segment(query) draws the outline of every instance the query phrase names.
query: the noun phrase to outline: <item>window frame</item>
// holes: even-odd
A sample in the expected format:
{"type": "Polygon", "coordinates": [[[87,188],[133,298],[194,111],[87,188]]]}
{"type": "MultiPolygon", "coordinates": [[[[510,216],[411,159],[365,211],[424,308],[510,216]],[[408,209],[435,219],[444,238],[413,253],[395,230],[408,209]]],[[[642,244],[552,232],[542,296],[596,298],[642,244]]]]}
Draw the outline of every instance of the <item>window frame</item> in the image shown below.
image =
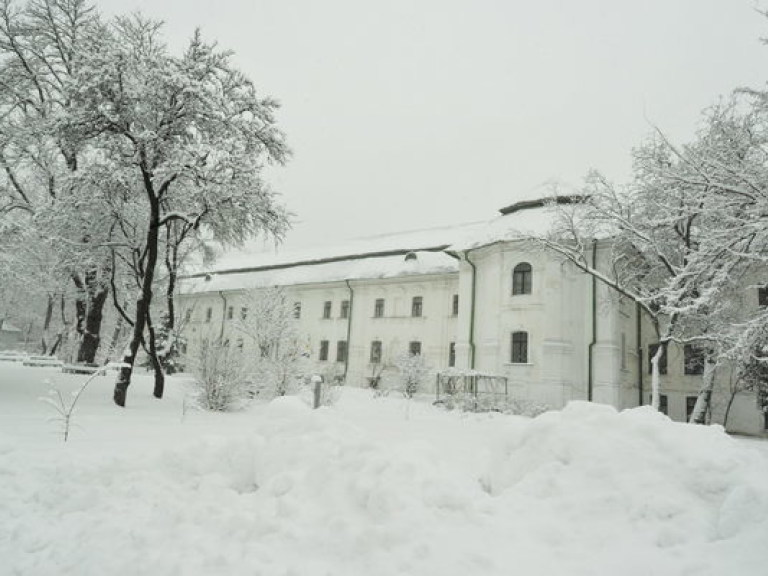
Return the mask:
{"type": "Polygon", "coordinates": [[[384,317],[385,311],[385,298],[376,298],[374,304],[374,313],[373,318],[380,318],[384,317]]]}
{"type": "Polygon", "coordinates": [[[348,346],[346,340],[338,340],[337,343],[336,358],[336,362],[343,363],[347,361],[348,355],[348,346]]]}
{"type": "Polygon", "coordinates": [[[329,340],[320,340],[318,354],[318,361],[328,361],[329,351],[329,340]]]}
{"type": "Polygon", "coordinates": [[[423,317],[423,296],[414,296],[412,298],[411,313],[411,317],[423,317]]]}
{"type": "Polygon", "coordinates": [[[452,301],[452,309],[451,307],[452,316],[458,316],[459,310],[459,294],[453,294],[452,301]]]}
{"type": "Polygon", "coordinates": [[[511,332],[510,343],[510,364],[530,364],[530,354],[529,345],[530,337],[529,332],[522,330],[518,330],[511,332]]]}
{"type": "Polygon", "coordinates": [[[348,319],[350,310],[350,300],[346,299],[341,301],[340,306],[339,317],[342,319],[348,319]]]}
{"type": "Polygon", "coordinates": [[[456,342],[450,342],[449,344],[448,363],[448,367],[452,368],[455,367],[456,361],[456,342]]]}
{"type": "Polygon", "coordinates": [[[414,356],[418,355],[421,356],[422,354],[422,341],[410,341],[408,345],[408,349],[409,355],[414,356]]]}
{"type": "Polygon", "coordinates": [[[322,315],[322,319],[330,319],[332,315],[332,301],[324,301],[322,315]]]}
{"type": "Polygon", "coordinates": [[[371,343],[369,359],[369,364],[379,364],[382,362],[383,350],[382,342],[379,340],[372,340],[371,343]]]}
{"type": "Polygon", "coordinates": [[[524,295],[532,295],[532,288],[533,266],[528,262],[520,262],[513,268],[512,275],[512,288],[511,292],[513,296],[524,295]]]}
{"type": "Polygon", "coordinates": [[[683,370],[685,375],[703,375],[704,371],[705,356],[705,352],[703,349],[692,344],[685,344],[683,348],[683,370]]]}

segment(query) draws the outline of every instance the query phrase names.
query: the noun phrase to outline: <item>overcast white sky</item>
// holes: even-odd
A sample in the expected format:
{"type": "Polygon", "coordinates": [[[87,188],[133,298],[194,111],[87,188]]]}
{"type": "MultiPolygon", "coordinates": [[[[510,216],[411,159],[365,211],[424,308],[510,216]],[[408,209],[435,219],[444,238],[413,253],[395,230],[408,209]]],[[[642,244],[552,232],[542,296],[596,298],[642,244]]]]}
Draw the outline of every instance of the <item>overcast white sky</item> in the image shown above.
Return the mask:
{"type": "Polygon", "coordinates": [[[298,220],[285,245],[290,248],[363,235],[487,219],[500,207],[533,194],[554,179],[578,185],[589,168],[598,168],[617,180],[627,176],[631,149],[656,123],[678,142],[691,136],[702,109],[737,86],[760,86],[768,79],[768,49],[758,38],[768,35],[768,20],[757,13],[755,0],[380,0],[376,2],[356,0],[96,0],[107,15],[137,10],[165,22],[169,44],[179,48],[196,27],[236,53],[236,61],[264,93],[277,97],[284,105],[278,117],[295,155],[287,167],[272,174],[270,179],[298,220]]]}

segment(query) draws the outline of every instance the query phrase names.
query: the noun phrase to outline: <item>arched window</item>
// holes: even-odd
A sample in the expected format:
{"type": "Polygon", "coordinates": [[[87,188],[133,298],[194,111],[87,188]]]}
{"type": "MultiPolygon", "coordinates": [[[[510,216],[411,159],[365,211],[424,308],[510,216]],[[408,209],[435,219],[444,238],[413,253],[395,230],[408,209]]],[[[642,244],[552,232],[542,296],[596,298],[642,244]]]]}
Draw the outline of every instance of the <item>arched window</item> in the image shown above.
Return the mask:
{"type": "Polygon", "coordinates": [[[530,264],[525,262],[519,264],[514,268],[513,272],[512,295],[531,294],[532,288],[532,268],[530,264]]]}
{"type": "Polygon", "coordinates": [[[513,332],[511,336],[511,363],[528,364],[528,333],[523,331],[519,331],[517,332],[513,332]]]}

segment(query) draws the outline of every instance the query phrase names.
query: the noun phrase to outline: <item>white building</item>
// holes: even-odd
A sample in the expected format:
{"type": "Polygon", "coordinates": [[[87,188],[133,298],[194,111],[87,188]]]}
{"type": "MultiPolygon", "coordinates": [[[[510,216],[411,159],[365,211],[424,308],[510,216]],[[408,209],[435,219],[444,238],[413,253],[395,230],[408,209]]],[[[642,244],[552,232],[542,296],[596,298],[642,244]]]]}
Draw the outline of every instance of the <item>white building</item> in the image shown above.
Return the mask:
{"type": "MultiPolygon", "coordinates": [[[[551,215],[541,201],[524,201],[503,209],[501,216],[489,222],[370,238],[341,246],[292,254],[246,256],[244,261],[225,260],[214,270],[185,278],[178,301],[189,318],[183,325],[191,356],[202,338],[220,338],[236,345],[241,338],[234,327],[237,316],[244,313],[242,295],[248,289],[282,285],[296,306],[301,331],[308,338],[310,355],[319,372],[343,375],[348,385],[364,386],[399,355],[408,352],[422,354],[435,373],[455,367],[506,377],[510,396],[559,408],[571,400],[592,400],[624,409],[650,402],[649,353],[655,335],[634,304],[620,298],[608,288],[553,255],[533,247],[525,236],[547,230],[551,215]]],[[[698,371],[682,349],[670,346],[662,379],[662,408],[674,420],[685,421],[694,404],[701,375],[685,373],[698,371]]],[[[753,434],[765,433],[767,421],[753,394],[738,394],[728,416],[728,430],[753,434]]],[[[713,404],[712,421],[721,423],[727,403],[727,382],[723,379],[713,404]]],[[[599,267],[605,247],[597,244],[593,255],[599,267]]]]}

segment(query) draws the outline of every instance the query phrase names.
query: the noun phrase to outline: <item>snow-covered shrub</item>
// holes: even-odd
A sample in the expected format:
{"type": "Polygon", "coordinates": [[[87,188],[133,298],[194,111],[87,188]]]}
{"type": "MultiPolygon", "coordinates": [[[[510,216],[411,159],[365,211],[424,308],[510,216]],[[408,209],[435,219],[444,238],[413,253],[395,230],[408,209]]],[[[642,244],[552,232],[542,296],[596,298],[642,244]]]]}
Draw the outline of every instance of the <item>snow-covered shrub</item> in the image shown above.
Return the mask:
{"type": "Polygon", "coordinates": [[[245,355],[250,357],[249,367],[257,395],[270,398],[294,394],[298,391],[303,376],[308,372],[309,349],[306,340],[300,336],[294,306],[280,286],[263,289],[254,289],[247,292],[242,303],[247,312],[236,321],[236,329],[243,335],[245,355]]]}
{"type": "Polygon", "coordinates": [[[409,354],[400,355],[395,362],[398,373],[399,391],[407,398],[412,398],[421,388],[429,372],[429,368],[424,359],[420,354],[409,354]]]}
{"type": "Polygon", "coordinates": [[[192,400],[197,407],[207,410],[218,411],[229,411],[242,407],[253,394],[252,387],[246,360],[241,351],[218,340],[206,340],[201,341],[197,354],[193,359],[193,373],[194,377],[191,383],[192,400]]]}

